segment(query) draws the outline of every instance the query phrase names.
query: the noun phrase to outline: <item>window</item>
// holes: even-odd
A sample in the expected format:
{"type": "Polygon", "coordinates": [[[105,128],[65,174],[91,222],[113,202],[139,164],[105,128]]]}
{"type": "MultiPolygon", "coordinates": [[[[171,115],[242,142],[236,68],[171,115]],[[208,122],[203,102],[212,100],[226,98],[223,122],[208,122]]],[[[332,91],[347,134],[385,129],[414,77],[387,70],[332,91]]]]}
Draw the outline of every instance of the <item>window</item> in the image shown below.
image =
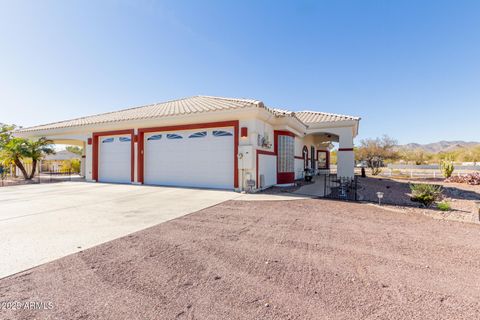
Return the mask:
{"type": "Polygon", "coordinates": [[[184,138],[180,135],[176,134],[167,134],[167,139],[182,139],[184,138]]]}
{"type": "Polygon", "coordinates": [[[199,138],[206,137],[207,133],[206,131],[204,131],[200,132],[194,133],[189,136],[189,138],[199,138]]]}
{"type": "Polygon", "coordinates": [[[159,140],[163,137],[162,136],[161,134],[156,134],[158,135],[153,135],[146,139],[148,140],[146,141],[151,140],[159,140]]]}
{"type": "Polygon", "coordinates": [[[102,141],[102,143],[110,143],[114,141],[114,140],[113,136],[112,138],[107,138],[102,141]]]}
{"type": "Polygon", "coordinates": [[[213,136],[217,137],[228,136],[232,136],[232,133],[231,133],[227,131],[214,130],[213,132],[213,136]]]}
{"type": "Polygon", "coordinates": [[[308,148],[305,146],[304,146],[302,151],[302,155],[304,163],[304,169],[307,169],[309,167],[308,164],[308,148]]]}
{"type": "Polygon", "coordinates": [[[317,157],[318,169],[327,169],[329,168],[328,159],[328,151],[319,150],[318,152],[317,150],[317,157]]]}
{"type": "Polygon", "coordinates": [[[121,142],[130,142],[131,140],[131,138],[127,137],[120,137],[119,140],[121,142]]]}
{"type": "Polygon", "coordinates": [[[294,138],[290,136],[282,135],[278,135],[278,172],[281,173],[290,172],[294,172],[294,138]]]}

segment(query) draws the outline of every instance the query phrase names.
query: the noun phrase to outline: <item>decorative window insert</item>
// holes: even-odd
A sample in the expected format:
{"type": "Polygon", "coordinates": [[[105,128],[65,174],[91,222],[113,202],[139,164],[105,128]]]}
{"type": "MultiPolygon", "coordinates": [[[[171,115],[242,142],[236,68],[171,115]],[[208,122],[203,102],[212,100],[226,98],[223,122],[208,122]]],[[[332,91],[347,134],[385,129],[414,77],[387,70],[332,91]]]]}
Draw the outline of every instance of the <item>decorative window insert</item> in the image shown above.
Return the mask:
{"type": "Polygon", "coordinates": [[[147,141],[152,140],[159,140],[163,137],[162,136],[161,134],[156,134],[158,135],[153,135],[147,138],[147,141]]]}
{"type": "Polygon", "coordinates": [[[227,131],[219,130],[214,130],[213,132],[213,136],[217,137],[228,136],[232,136],[232,133],[227,131]]]}
{"type": "Polygon", "coordinates": [[[131,142],[131,138],[127,137],[120,137],[119,140],[121,142],[131,142]]]}
{"type": "Polygon", "coordinates": [[[201,138],[206,137],[207,133],[206,131],[201,131],[203,132],[197,132],[190,135],[189,138],[201,138]]]}
{"type": "Polygon", "coordinates": [[[114,139],[112,136],[111,138],[107,138],[103,140],[102,139],[102,143],[111,143],[115,140],[114,139]]]}
{"type": "Polygon", "coordinates": [[[282,135],[278,135],[278,173],[289,173],[294,172],[294,138],[290,136],[282,135]]]}
{"type": "Polygon", "coordinates": [[[319,150],[317,153],[317,157],[318,169],[328,169],[328,160],[327,151],[319,150]]]}
{"type": "Polygon", "coordinates": [[[167,139],[182,139],[184,138],[180,135],[176,134],[167,134],[167,139]]]}

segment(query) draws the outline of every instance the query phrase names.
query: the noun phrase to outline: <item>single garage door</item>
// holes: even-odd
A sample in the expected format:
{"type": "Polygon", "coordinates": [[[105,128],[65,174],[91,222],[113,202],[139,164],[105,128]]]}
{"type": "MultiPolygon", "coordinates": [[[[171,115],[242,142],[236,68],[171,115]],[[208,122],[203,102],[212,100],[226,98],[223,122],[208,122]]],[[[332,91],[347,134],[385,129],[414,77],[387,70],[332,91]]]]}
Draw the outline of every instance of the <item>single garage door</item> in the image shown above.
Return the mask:
{"type": "Polygon", "coordinates": [[[99,137],[99,170],[98,174],[100,182],[129,183],[131,182],[131,139],[130,135],[123,135],[119,136],[103,136],[99,137]]]}
{"type": "Polygon", "coordinates": [[[197,187],[224,189],[234,189],[234,139],[233,128],[219,128],[217,129],[202,129],[191,131],[161,132],[145,134],[144,149],[144,180],[146,184],[157,185],[197,187]]]}

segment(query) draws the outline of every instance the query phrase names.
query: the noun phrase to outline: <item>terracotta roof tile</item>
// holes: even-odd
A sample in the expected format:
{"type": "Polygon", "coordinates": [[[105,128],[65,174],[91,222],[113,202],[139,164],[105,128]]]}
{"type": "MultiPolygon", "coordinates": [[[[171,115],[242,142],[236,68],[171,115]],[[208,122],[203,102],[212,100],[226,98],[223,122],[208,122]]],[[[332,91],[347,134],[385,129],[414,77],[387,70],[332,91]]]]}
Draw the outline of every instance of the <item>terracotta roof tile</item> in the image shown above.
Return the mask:
{"type": "Polygon", "coordinates": [[[265,109],[278,117],[292,116],[307,125],[312,123],[348,120],[359,120],[359,118],[350,116],[311,111],[293,112],[286,110],[266,107],[262,101],[250,99],[242,99],[206,96],[195,96],[191,97],[137,107],[106,113],[84,117],[21,129],[18,132],[23,132],[45,130],[81,126],[86,125],[106,123],[133,120],[159,118],[180,115],[232,110],[253,107],[265,109]]]}
{"type": "Polygon", "coordinates": [[[322,112],[312,111],[299,111],[294,113],[301,121],[307,125],[314,123],[329,122],[333,122],[351,120],[360,120],[360,118],[352,116],[335,114],[322,112]]]}

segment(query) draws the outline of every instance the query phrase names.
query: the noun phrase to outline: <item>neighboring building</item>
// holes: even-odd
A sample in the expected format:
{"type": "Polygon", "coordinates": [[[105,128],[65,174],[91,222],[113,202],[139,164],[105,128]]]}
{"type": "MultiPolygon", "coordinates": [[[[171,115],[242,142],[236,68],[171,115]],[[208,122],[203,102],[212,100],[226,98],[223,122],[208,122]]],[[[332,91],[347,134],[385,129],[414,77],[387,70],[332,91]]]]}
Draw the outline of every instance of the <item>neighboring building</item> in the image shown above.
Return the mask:
{"type": "Polygon", "coordinates": [[[67,150],[63,150],[55,153],[56,154],[51,154],[44,157],[41,161],[40,167],[42,172],[58,172],[63,170],[67,161],[70,161],[76,159],[81,161],[81,156],[67,150]]]}
{"type": "Polygon", "coordinates": [[[289,184],[302,177],[305,168],[329,170],[329,152],[333,142],[339,142],[337,174],[343,177],[354,177],[353,139],[357,136],[360,118],[350,116],[311,111],[293,112],[267,107],[261,101],[207,96],[197,96],[187,98],[43,125],[21,129],[15,134],[26,137],[47,137],[56,143],[73,144],[83,147],[82,169],[88,181],[215,188],[240,190],[251,184],[256,189],[277,185],[289,184]],[[318,169],[318,162],[323,167],[318,169]]]}

